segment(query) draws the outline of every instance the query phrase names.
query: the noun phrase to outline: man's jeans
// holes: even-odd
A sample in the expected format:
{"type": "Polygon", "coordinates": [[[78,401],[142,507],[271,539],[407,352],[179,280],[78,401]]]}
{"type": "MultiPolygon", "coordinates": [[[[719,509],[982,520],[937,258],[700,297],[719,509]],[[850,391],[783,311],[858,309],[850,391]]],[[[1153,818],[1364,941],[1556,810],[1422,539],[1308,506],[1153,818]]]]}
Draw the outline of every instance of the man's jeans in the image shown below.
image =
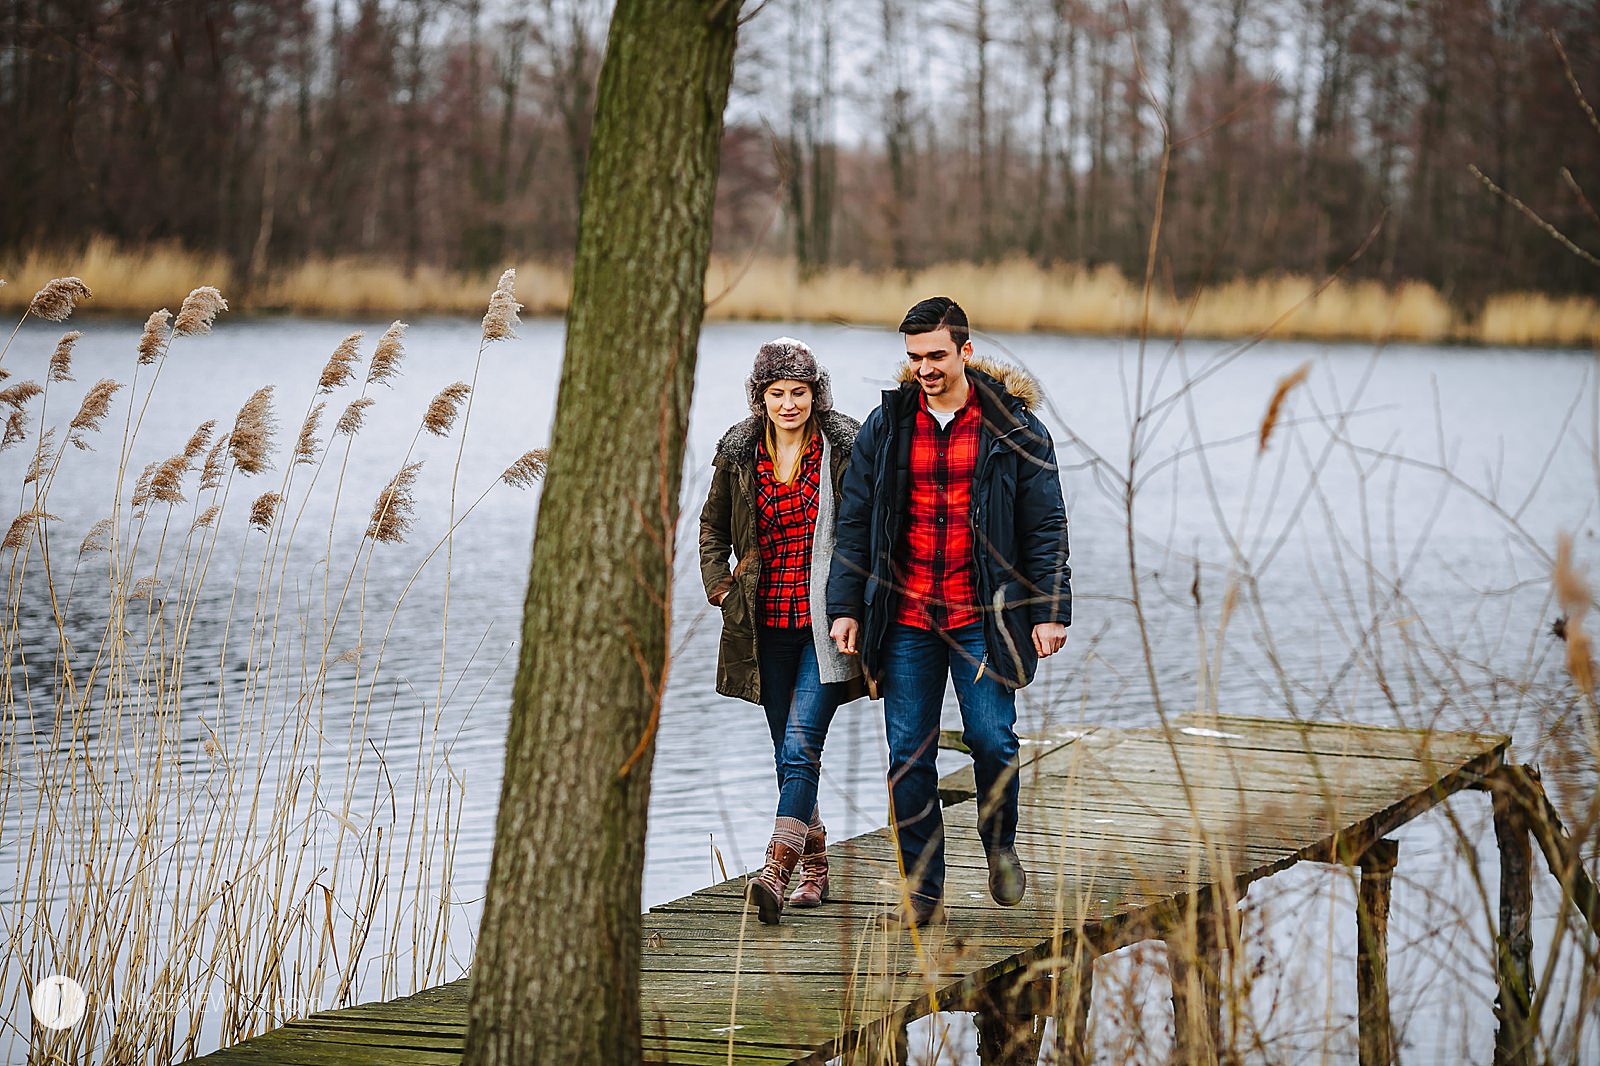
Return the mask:
{"type": "Polygon", "coordinates": [[[777,815],[811,822],[816,809],[821,757],[826,735],[846,686],[842,683],[823,684],[820,680],[812,627],[782,628],[761,626],[758,631],[758,655],[762,701],[772,738],[779,789],[777,815]]]}
{"type": "Polygon", "coordinates": [[[986,665],[981,678],[977,676],[986,652],[982,622],[949,631],[925,630],[896,623],[890,629],[884,644],[883,693],[889,753],[889,781],[902,861],[911,891],[923,907],[942,898],[945,872],[942,812],[938,795],[937,744],[946,675],[953,679],[964,725],[963,739],[972,752],[980,809],[979,830],[986,852],[1015,843],[1019,784],[1015,766],[1019,748],[1015,730],[1015,691],[995,681],[986,665]]]}

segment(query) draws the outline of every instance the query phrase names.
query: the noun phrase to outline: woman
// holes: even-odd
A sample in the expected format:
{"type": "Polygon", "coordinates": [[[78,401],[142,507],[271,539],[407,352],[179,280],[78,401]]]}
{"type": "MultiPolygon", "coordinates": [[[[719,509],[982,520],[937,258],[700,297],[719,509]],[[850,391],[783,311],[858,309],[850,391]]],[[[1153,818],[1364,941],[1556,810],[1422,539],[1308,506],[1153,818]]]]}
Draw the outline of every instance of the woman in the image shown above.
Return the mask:
{"type": "Polygon", "coordinates": [[[826,834],[817,806],[820,759],[826,734],[837,706],[862,694],[858,659],[839,654],[829,637],[824,590],[833,552],[835,502],[859,423],[833,410],[828,376],[805,343],[786,337],[763,344],[745,386],[752,416],[730,428],[718,444],[711,487],[701,515],[700,548],[702,573],[709,601],[722,609],[723,625],[716,686],[719,693],[763,706],[772,736],[780,791],[775,826],[761,872],[748,883],[747,896],[764,924],[778,924],[791,875],[799,864],[802,880],[788,902],[795,907],[815,907],[828,897],[826,834]],[[738,563],[730,572],[730,550],[738,563]]]}

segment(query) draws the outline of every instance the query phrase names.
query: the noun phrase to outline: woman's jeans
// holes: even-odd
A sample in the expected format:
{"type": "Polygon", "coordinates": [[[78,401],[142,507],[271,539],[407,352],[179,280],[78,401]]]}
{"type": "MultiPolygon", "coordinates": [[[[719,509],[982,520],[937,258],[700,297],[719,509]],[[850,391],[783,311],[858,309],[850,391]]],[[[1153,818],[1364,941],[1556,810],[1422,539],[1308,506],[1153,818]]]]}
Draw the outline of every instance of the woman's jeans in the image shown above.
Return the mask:
{"type": "Polygon", "coordinates": [[[963,740],[971,750],[979,802],[979,833],[986,852],[1015,845],[1019,784],[1016,769],[1019,746],[1015,731],[1015,691],[999,682],[985,669],[982,677],[977,676],[987,654],[982,622],[944,632],[896,624],[891,626],[884,644],[883,681],[884,709],[889,750],[889,782],[902,863],[911,893],[924,905],[942,899],[945,878],[944,833],[936,761],[940,716],[947,675],[954,683],[963,722],[963,740]]]}
{"type": "Polygon", "coordinates": [[[811,627],[784,628],[764,626],[758,628],[758,654],[762,702],[772,736],[780,794],[777,815],[811,822],[816,808],[821,757],[826,735],[845,688],[845,683],[821,683],[811,627]]]}

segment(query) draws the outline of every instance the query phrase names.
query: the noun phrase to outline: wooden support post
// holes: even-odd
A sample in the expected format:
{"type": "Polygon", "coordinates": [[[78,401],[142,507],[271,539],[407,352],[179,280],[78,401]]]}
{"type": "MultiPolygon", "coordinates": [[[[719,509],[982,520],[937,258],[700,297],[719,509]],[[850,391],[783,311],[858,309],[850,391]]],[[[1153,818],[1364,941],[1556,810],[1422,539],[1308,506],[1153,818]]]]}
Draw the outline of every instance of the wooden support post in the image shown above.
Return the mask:
{"type": "Polygon", "coordinates": [[[1055,975],[1055,981],[1050,996],[1051,1015],[1054,1021],[1054,1066],[1087,1066],[1092,1057],[1088,1019],[1092,998],[1094,955],[1086,945],[1078,945],[1067,963],[1055,975]]]}
{"type": "Polygon", "coordinates": [[[1524,798],[1508,776],[1499,773],[1490,785],[1494,827],[1500,858],[1499,899],[1499,926],[1497,940],[1497,967],[1498,991],[1495,1007],[1497,1023],[1494,1057],[1495,1066],[1519,1066],[1533,1063],[1533,1040],[1536,1028],[1531,1012],[1532,997],[1531,876],[1532,854],[1528,813],[1524,798]]]}
{"type": "Polygon", "coordinates": [[[1396,1060],[1388,991],[1387,926],[1390,907],[1392,875],[1397,861],[1398,846],[1395,840],[1381,839],[1372,843],[1357,861],[1360,872],[1357,909],[1357,961],[1359,1056],[1360,1066],[1390,1066],[1396,1060]]]}
{"type": "Polygon", "coordinates": [[[981,1066],[1036,1066],[1042,1042],[1043,1019],[1036,1016],[1031,994],[1033,990],[1005,978],[987,985],[980,995],[975,1021],[978,1033],[978,1055],[981,1066]]]}
{"type": "Polygon", "coordinates": [[[909,1049],[908,1026],[902,1019],[887,1023],[879,1023],[868,1026],[859,1033],[856,1042],[840,1057],[845,1066],[909,1066],[909,1049]]]}
{"type": "Polygon", "coordinates": [[[1222,1044],[1221,1005],[1221,931],[1208,899],[1202,899],[1192,917],[1185,913],[1166,934],[1175,1026],[1175,1061],[1208,1066],[1218,1062],[1222,1044]]]}

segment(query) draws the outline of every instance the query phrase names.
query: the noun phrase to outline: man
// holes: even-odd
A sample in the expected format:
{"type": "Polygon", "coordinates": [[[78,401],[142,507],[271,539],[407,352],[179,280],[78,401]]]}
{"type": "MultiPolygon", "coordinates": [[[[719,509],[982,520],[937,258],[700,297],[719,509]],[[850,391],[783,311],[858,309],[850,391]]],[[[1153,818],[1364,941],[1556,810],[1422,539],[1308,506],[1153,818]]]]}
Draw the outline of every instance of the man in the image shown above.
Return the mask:
{"type": "Polygon", "coordinates": [[[882,916],[889,925],[910,926],[941,919],[945,863],[935,755],[946,676],[955,686],[979,792],[979,830],[988,861],[990,894],[999,905],[1016,905],[1025,893],[1026,875],[1014,849],[1017,820],[1015,690],[1031,682],[1039,659],[1062,649],[1071,615],[1067,522],[1051,436],[1029,408],[1038,402],[1037,385],[1021,370],[974,359],[966,314],[952,299],[936,296],[912,306],[901,325],[907,358],[898,387],[887,391],[860,429],[840,493],[835,553],[826,594],[831,636],[842,652],[860,654],[866,675],[882,688],[890,753],[889,784],[908,899],[882,916]]]}

